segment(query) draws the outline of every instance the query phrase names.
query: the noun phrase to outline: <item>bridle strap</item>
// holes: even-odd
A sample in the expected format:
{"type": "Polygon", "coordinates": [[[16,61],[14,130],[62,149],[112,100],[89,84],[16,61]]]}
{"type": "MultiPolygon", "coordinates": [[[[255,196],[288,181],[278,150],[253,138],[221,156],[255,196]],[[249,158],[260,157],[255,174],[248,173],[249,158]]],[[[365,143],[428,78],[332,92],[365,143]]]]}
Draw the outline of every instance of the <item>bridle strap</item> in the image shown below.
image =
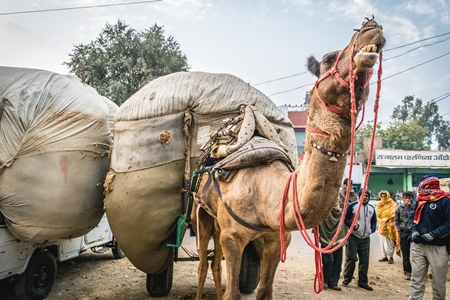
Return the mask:
{"type": "MultiPolygon", "coordinates": [[[[327,109],[339,115],[343,115],[343,111],[337,107],[330,104],[324,100],[321,96],[318,88],[320,83],[324,80],[330,76],[335,76],[338,81],[346,88],[350,88],[350,84],[343,79],[338,70],[338,64],[344,52],[348,46],[340,51],[337,58],[333,65],[332,69],[323,74],[315,83],[314,85],[317,92],[318,97],[327,109]]],[[[365,83],[363,88],[365,88],[369,85],[371,77],[373,73],[373,69],[369,69],[369,74],[365,83]]],[[[356,75],[355,76],[354,81],[358,79],[356,75]]]]}

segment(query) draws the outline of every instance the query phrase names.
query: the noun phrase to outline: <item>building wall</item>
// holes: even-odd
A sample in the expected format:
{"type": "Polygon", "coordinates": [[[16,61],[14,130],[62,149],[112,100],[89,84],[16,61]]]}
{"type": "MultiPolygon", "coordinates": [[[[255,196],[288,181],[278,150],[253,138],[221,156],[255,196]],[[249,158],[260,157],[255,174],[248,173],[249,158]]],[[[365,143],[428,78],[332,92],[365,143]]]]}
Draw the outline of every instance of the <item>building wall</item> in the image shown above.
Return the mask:
{"type": "Polygon", "coordinates": [[[370,171],[368,188],[373,192],[377,193],[381,190],[393,191],[395,193],[398,191],[410,191],[417,186],[424,176],[428,174],[435,174],[439,178],[450,178],[450,169],[446,168],[440,168],[436,169],[428,168],[389,168],[372,166],[370,171]],[[392,184],[388,184],[388,179],[392,179],[392,184]]]}

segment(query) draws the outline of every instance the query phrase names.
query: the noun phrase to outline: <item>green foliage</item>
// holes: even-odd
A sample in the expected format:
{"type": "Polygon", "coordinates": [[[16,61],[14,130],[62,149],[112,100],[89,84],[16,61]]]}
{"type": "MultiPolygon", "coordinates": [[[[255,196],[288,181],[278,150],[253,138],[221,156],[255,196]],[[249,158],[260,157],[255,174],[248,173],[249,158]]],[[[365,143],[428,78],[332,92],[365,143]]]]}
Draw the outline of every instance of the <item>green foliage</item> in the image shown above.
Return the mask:
{"type": "MultiPolygon", "coordinates": [[[[448,136],[450,133],[446,132],[442,132],[442,130],[447,130],[443,123],[444,121],[439,114],[439,108],[436,102],[429,102],[424,105],[422,99],[411,96],[406,96],[403,100],[401,105],[395,107],[391,117],[394,119],[394,123],[401,122],[410,123],[415,122],[420,126],[426,129],[428,133],[423,139],[423,141],[428,148],[433,143],[433,138],[438,141],[439,148],[444,147],[450,143],[439,137],[448,136]]],[[[417,149],[409,149],[413,151],[417,149]]]]}
{"type": "Polygon", "coordinates": [[[120,105],[133,94],[150,81],[161,76],[180,71],[185,71],[189,69],[187,58],[180,48],[179,44],[170,36],[165,38],[163,27],[155,24],[148,29],[141,31],[136,31],[119,19],[115,25],[106,24],[98,38],[86,45],[81,44],[75,46],[73,53],[69,54],[70,61],[62,63],[73,73],[85,83],[96,88],[99,93],[120,105]]]}
{"type": "MultiPolygon", "coordinates": [[[[369,122],[367,123],[361,127],[360,127],[356,133],[355,142],[355,152],[358,153],[362,153],[364,149],[364,140],[368,138],[371,138],[373,130],[373,122],[369,122]]],[[[382,130],[379,124],[377,124],[377,129],[375,135],[376,136],[380,136],[381,133],[382,135],[382,130]]]]}
{"type": "Polygon", "coordinates": [[[440,148],[450,149],[450,122],[442,119],[440,123],[440,126],[437,128],[435,136],[437,141],[440,148]]]}
{"type": "Polygon", "coordinates": [[[409,122],[398,122],[392,125],[383,131],[382,139],[383,143],[383,148],[388,149],[415,150],[428,150],[431,148],[423,142],[428,134],[428,130],[419,124],[417,120],[409,122]]]}

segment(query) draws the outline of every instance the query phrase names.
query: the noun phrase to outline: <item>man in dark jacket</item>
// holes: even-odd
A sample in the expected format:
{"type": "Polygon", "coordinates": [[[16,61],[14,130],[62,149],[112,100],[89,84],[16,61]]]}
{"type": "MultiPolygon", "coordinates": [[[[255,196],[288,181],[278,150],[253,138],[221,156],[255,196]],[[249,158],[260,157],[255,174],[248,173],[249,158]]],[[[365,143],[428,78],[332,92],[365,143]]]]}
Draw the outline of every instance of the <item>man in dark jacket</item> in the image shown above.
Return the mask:
{"type": "Polygon", "coordinates": [[[411,231],[411,237],[413,242],[411,246],[412,276],[411,274],[410,293],[409,300],[421,300],[424,294],[427,275],[428,266],[430,266],[433,274],[432,284],[433,296],[433,300],[442,300],[446,298],[446,282],[448,267],[448,262],[449,254],[447,248],[450,244],[450,193],[443,192],[440,188],[439,179],[434,175],[427,175],[418,186],[417,202],[414,208],[414,212],[409,219],[409,224],[411,231]]]}
{"type": "Polygon", "coordinates": [[[377,220],[374,207],[368,203],[370,196],[370,191],[366,190],[363,198],[362,195],[362,188],[359,193],[360,201],[350,203],[347,208],[344,221],[347,227],[351,228],[352,222],[356,219],[352,232],[347,241],[346,250],[346,258],[344,270],[344,278],[342,285],[346,286],[352,281],[356,263],[359,259],[358,274],[358,286],[367,290],[371,291],[374,289],[368,285],[369,253],[370,255],[370,235],[375,232],[376,228],[377,220]],[[359,203],[362,201],[359,213],[357,215],[359,203]]]}
{"type": "Polygon", "coordinates": [[[403,193],[403,203],[400,203],[396,209],[394,219],[397,230],[400,235],[400,244],[402,256],[403,268],[404,274],[406,280],[410,280],[411,276],[412,267],[410,261],[411,235],[411,231],[409,227],[409,218],[413,211],[413,201],[414,195],[412,191],[407,191],[403,193]]]}

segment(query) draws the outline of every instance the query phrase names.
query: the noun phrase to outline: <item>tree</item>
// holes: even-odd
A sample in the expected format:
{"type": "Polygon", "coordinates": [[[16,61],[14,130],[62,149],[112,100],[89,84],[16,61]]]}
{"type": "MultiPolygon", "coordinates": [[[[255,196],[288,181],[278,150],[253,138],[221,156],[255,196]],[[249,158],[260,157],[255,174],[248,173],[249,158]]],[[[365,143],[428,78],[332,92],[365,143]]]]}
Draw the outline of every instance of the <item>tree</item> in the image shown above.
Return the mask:
{"type": "Polygon", "coordinates": [[[179,44],[170,36],[165,38],[163,27],[155,24],[146,30],[136,31],[119,19],[115,25],[106,24],[98,38],[86,45],[81,44],[75,46],[73,53],[69,54],[70,60],[63,63],[68,69],[85,83],[96,88],[99,93],[120,105],[133,94],[150,81],[161,76],[180,71],[185,71],[189,69],[187,58],[180,48],[179,44]]]}
{"type": "Polygon", "coordinates": [[[382,147],[388,149],[413,150],[428,150],[431,148],[424,142],[428,134],[428,130],[419,124],[420,123],[416,120],[409,122],[398,122],[392,125],[386,129],[382,132],[382,147]]]}
{"type": "Polygon", "coordinates": [[[450,149],[450,122],[442,119],[439,126],[436,131],[437,131],[435,136],[437,141],[440,148],[450,149]]]}
{"type": "MultiPolygon", "coordinates": [[[[374,122],[370,121],[361,127],[360,127],[356,133],[355,140],[355,152],[358,153],[363,153],[364,149],[364,140],[367,138],[371,138],[373,129],[373,123],[374,122]]],[[[379,136],[382,134],[382,130],[380,124],[377,124],[377,128],[375,136],[379,136]]]]}
{"type": "MultiPolygon", "coordinates": [[[[431,101],[423,105],[422,99],[418,98],[414,99],[414,96],[407,96],[402,100],[402,104],[394,108],[391,118],[396,122],[404,122],[409,123],[415,121],[420,126],[421,126],[427,130],[429,134],[424,137],[424,142],[429,147],[432,143],[434,139],[438,140],[437,135],[442,136],[441,130],[446,128],[442,122],[444,121],[439,114],[439,108],[436,102],[431,101]]],[[[440,148],[447,144],[448,146],[448,140],[445,144],[445,141],[441,140],[442,144],[438,143],[440,148]]],[[[448,136],[450,133],[447,133],[448,136]]]]}

